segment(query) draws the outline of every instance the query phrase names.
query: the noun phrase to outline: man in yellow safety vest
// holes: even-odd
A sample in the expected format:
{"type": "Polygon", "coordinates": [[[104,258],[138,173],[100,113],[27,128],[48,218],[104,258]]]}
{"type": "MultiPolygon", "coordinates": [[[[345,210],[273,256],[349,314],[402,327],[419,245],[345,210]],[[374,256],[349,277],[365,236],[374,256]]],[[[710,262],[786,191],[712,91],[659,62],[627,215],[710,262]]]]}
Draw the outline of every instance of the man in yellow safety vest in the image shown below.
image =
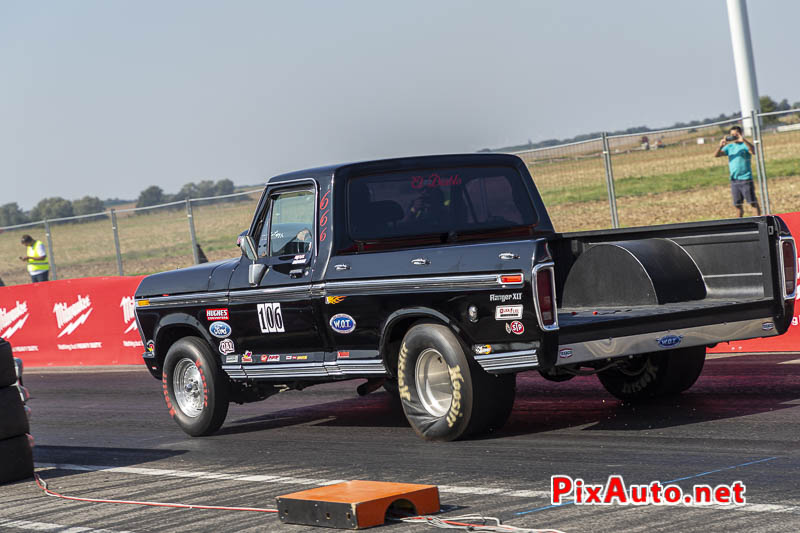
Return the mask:
{"type": "Polygon", "coordinates": [[[36,282],[47,281],[49,276],[49,264],[44,244],[39,240],[35,240],[28,234],[22,236],[21,240],[21,244],[27,247],[27,253],[25,257],[20,257],[20,260],[27,263],[28,272],[31,277],[32,282],[36,282]]]}

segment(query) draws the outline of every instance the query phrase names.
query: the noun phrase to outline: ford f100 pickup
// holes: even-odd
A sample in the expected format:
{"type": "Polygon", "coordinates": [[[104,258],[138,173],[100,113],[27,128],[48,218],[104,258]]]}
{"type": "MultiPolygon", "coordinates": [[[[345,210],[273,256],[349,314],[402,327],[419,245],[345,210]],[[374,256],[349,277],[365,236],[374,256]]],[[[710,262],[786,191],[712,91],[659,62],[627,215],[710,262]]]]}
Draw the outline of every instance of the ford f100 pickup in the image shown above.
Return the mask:
{"type": "Polygon", "coordinates": [[[533,370],[552,381],[594,372],[606,390],[618,399],[634,401],[681,393],[693,385],[702,371],[707,347],[723,341],[780,335],[787,330],[793,313],[796,279],[796,249],[786,225],[776,216],[562,234],[556,233],[526,165],[516,156],[491,154],[401,158],[317,168],[270,178],[248,229],[239,236],[240,257],[147,276],[136,290],[136,318],[145,347],[144,360],[152,375],[161,380],[168,411],[183,430],[193,436],[213,434],[223,423],[230,403],[260,401],[278,392],[336,380],[363,379],[358,391],[364,395],[382,386],[399,398],[412,429],[427,440],[451,440],[496,430],[505,423],[514,405],[516,373],[533,370]]]}

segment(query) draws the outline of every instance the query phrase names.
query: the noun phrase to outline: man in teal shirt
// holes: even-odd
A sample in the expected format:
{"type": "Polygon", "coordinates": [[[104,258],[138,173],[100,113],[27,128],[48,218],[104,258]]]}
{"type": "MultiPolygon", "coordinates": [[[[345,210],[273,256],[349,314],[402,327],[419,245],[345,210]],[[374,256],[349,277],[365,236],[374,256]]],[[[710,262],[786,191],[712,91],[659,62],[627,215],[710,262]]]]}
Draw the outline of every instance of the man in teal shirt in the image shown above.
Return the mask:
{"type": "Polygon", "coordinates": [[[745,200],[753,207],[757,215],[761,214],[755,194],[751,166],[751,155],[756,153],[753,144],[744,138],[741,126],[733,126],[729,131],[729,136],[722,139],[714,157],[728,156],[733,204],[737,211],[738,218],[743,216],[743,204],[745,200]]]}

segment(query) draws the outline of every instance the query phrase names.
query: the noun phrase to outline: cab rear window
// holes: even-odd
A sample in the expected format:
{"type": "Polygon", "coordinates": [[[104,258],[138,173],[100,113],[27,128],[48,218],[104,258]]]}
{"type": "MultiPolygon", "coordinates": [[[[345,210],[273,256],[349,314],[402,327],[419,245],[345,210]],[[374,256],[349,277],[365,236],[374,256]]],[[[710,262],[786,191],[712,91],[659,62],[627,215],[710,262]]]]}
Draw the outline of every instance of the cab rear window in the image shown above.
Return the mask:
{"type": "Polygon", "coordinates": [[[538,220],[528,192],[517,170],[507,167],[467,167],[463,168],[430,169],[378,174],[351,178],[348,184],[348,230],[353,241],[371,241],[432,235],[461,239],[491,231],[534,227],[538,220]]]}

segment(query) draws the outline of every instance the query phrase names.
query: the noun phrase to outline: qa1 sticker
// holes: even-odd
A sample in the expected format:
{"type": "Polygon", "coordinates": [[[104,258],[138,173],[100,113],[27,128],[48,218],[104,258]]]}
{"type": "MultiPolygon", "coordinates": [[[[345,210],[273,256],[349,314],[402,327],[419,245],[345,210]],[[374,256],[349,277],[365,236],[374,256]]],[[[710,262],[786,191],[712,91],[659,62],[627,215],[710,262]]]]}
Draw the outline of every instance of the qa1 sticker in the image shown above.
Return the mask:
{"type": "Polygon", "coordinates": [[[356,322],[350,315],[344,314],[337,314],[332,317],[329,323],[332,330],[341,334],[347,334],[353,332],[356,326],[356,322]]]}
{"type": "Polygon", "coordinates": [[[513,333],[517,335],[520,335],[524,333],[524,325],[519,321],[515,320],[510,323],[506,323],[505,326],[507,333],[513,333]]]}
{"type": "Polygon", "coordinates": [[[232,331],[230,326],[224,322],[218,321],[213,323],[209,326],[209,330],[212,335],[218,338],[226,338],[230,336],[232,331]]]}
{"type": "Polygon", "coordinates": [[[234,342],[230,339],[225,339],[220,342],[219,347],[219,352],[225,355],[235,352],[234,342]]]}

